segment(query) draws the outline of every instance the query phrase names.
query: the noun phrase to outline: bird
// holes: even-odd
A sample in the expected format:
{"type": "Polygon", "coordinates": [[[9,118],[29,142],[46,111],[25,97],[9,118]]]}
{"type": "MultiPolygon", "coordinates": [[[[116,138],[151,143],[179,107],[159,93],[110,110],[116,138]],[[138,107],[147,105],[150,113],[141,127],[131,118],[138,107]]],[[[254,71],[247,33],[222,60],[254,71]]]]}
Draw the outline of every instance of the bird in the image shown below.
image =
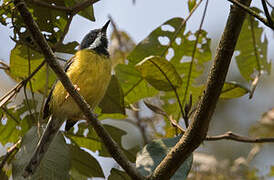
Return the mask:
{"type": "MultiPolygon", "coordinates": [[[[82,95],[92,110],[100,103],[106,91],[111,79],[111,63],[108,50],[108,41],[106,33],[110,20],[105,23],[103,27],[99,29],[95,29],[86,34],[81,42],[77,51],[73,57],[66,63],[64,70],[77,91],[82,95]]],[[[50,118],[45,129],[41,137],[29,162],[24,170],[23,177],[27,177],[35,172],[36,169],[39,165],[50,145],[63,123],[66,121],[65,131],[68,131],[77,121],[83,117],[81,110],[68,93],[60,81],[57,81],[50,92],[44,106],[43,113],[43,119],[50,118]]]]}

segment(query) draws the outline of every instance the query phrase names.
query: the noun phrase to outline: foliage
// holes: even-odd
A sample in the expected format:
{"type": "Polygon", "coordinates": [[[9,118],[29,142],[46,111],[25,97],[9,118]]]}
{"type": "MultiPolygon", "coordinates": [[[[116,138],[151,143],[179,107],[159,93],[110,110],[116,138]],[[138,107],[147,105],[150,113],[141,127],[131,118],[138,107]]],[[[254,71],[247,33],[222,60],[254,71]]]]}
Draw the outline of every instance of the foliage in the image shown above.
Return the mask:
{"type": "MultiPolygon", "coordinates": [[[[247,17],[243,25],[242,32],[246,32],[240,34],[239,41],[235,50],[239,52],[239,55],[236,56],[236,61],[241,74],[247,81],[251,81],[255,79],[255,77],[261,74],[269,74],[271,70],[271,62],[268,62],[267,55],[267,49],[268,41],[265,35],[263,35],[263,28],[259,26],[259,22],[253,17],[249,15],[247,15],[247,17]],[[263,38],[263,41],[260,40],[263,38]]],[[[260,10],[256,9],[254,9],[258,12],[260,12],[260,10]]]]}
{"type": "MultiPolygon", "coordinates": [[[[148,144],[137,154],[136,165],[137,169],[143,174],[147,176],[147,175],[151,174],[167,154],[172,147],[180,140],[181,136],[178,136],[174,138],[170,138],[155,140],[148,144]]],[[[192,165],[193,158],[192,153],[184,162],[171,179],[174,180],[182,180],[186,179],[192,165]]]]}
{"type": "MultiPolygon", "coordinates": [[[[206,75],[206,66],[212,60],[211,41],[206,30],[195,31],[187,31],[184,18],[174,17],[155,28],[148,36],[136,45],[127,33],[119,30],[114,25],[114,31],[111,37],[111,45],[110,49],[113,67],[113,75],[106,93],[99,106],[95,110],[100,120],[111,119],[123,119],[135,125],[143,133],[143,137],[162,137],[151,142],[149,138],[143,140],[146,144],[140,151],[140,147],[133,147],[127,150],[122,144],[122,137],[128,133],[119,128],[105,124],[104,127],[125,153],[131,162],[135,162],[138,169],[143,175],[149,175],[156,167],[169,151],[179,140],[178,131],[169,120],[181,122],[183,112],[188,108],[188,116],[195,110],[197,102],[203,94],[206,83],[202,77],[206,75]],[[144,110],[137,105],[145,99],[156,102],[158,111],[163,117],[153,113],[153,117],[147,119],[140,117],[138,110],[144,110]],[[156,126],[164,121],[164,129],[159,132],[156,126]],[[150,127],[152,134],[148,131],[144,127],[150,127]]],[[[37,127],[46,123],[41,121],[41,101],[35,98],[34,94],[46,97],[49,89],[55,81],[56,77],[52,70],[44,65],[26,84],[26,90],[33,95],[31,101],[25,94],[25,100],[20,104],[12,105],[7,103],[1,104],[0,115],[1,119],[0,130],[0,144],[5,145],[18,142],[22,137],[19,151],[14,153],[5,164],[9,165],[0,170],[0,179],[7,179],[12,175],[14,179],[21,179],[22,170],[29,159],[38,141],[39,134],[42,129],[38,131],[37,127]]],[[[105,177],[100,164],[88,151],[98,152],[100,156],[111,157],[104,144],[92,127],[88,126],[85,122],[81,121],[69,131],[58,134],[45,157],[40,167],[31,179],[86,179],[94,177],[105,177]]],[[[9,68],[5,70],[6,74],[14,80],[19,82],[29,77],[45,59],[29,33],[12,1],[4,0],[0,10],[0,23],[4,26],[11,27],[13,31],[12,39],[16,44],[10,54],[9,68]]],[[[237,48],[236,61],[240,72],[246,81],[254,81],[255,77],[266,73],[270,73],[271,65],[267,58],[268,39],[264,36],[263,29],[255,18],[249,15],[243,26],[237,48]]],[[[46,7],[36,2],[26,0],[29,9],[47,41],[55,52],[74,54],[79,43],[75,41],[64,44],[63,41],[73,16],[69,11],[46,7]]],[[[239,98],[253,91],[236,81],[225,82],[220,98],[225,99],[239,98]]],[[[256,136],[273,136],[273,124],[269,124],[264,121],[271,113],[266,113],[260,122],[250,129],[250,134],[256,136]]],[[[187,179],[193,160],[192,154],[174,175],[172,179],[187,179]]],[[[63,1],[47,0],[42,2],[52,6],[72,7],[85,1],[81,0],[63,1]]],[[[79,15],[91,21],[95,21],[94,10],[92,4],[78,12],[79,15]]],[[[130,179],[128,175],[123,171],[113,168],[108,179],[130,179]]],[[[188,8],[190,12],[197,3],[196,0],[188,0],[188,8]]],[[[256,171],[247,171],[247,176],[256,177],[256,171]]],[[[273,176],[273,167],[268,175],[273,176]]],[[[224,178],[218,172],[216,177],[224,178]]],[[[19,93],[16,88],[13,93],[19,93]]],[[[255,8],[256,13],[261,11],[255,8]]],[[[4,157],[0,157],[1,162],[4,157]]]]}

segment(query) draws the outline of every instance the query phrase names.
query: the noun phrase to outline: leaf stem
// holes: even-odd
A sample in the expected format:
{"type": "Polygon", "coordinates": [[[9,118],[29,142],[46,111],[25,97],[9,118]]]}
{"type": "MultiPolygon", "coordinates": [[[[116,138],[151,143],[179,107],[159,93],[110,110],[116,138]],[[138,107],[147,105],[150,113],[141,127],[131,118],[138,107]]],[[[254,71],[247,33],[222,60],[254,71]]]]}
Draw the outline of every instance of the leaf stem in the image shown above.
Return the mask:
{"type": "Polygon", "coordinates": [[[199,35],[200,37],[202,27],[205,17],[208,5],[208,0],[206,2],[205,8],[203,12],[202,18],[200,24],[196,38],[196,39],[193,49],[191,59],[190,65],[188,73],[186,87],[183,100],[183,104],[185,104],[186,98],[188,93],[189,85],[190,87],[190,82],[192,71],[192,69],[194,61],[197,45],[199,40],[199,35]]]}

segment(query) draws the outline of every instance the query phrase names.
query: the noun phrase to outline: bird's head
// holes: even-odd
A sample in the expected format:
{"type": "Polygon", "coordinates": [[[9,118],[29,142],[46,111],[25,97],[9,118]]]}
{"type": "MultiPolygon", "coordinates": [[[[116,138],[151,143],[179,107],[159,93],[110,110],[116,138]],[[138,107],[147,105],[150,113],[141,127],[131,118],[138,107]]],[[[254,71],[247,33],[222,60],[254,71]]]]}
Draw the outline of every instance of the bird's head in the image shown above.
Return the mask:
{"type": "Polygon", "coordinates": [[[108,26],[110,22],[111,21],[107,21],[105,25],[101,28],[99,29],[91,30],[83,39],[80,45],[79,49],[81,50],[86,49],[90,49],[95,51],[100,54],[109,55],[107,49],[108,45],[108,41],[106,35],[106,31],[108,26]]]}

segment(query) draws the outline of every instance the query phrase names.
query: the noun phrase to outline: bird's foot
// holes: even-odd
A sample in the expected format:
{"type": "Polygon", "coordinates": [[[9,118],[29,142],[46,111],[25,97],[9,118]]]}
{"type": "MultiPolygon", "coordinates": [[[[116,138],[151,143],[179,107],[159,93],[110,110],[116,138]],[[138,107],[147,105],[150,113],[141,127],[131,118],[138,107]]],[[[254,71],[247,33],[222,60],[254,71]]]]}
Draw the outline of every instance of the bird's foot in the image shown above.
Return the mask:
{"type": "MultiPolygon", "coordinates": [[[[74,87],[77,91],[80,91],[80,87],[79,89],[78,85],[75,84],[74,87]]],[[[65,99],[66,100],[67,100],[69,96],[70,96],[68,92],[67,93],[65,99]]]]}

